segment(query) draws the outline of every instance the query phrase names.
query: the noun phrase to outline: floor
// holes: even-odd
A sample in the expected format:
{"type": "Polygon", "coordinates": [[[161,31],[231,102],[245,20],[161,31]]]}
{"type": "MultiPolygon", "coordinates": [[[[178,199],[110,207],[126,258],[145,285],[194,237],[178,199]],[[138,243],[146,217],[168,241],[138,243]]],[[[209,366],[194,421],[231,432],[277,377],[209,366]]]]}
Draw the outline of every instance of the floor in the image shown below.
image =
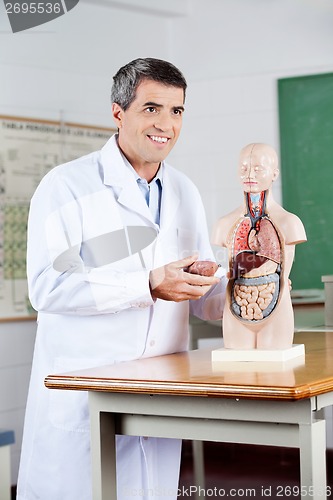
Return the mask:
{"type": "MultiPolygon", "coordinates": [[[[272,500],[292,500],[304,498],[299,493],[299,453],[297,449],[262,446],[205,442],[204,447],[206,484],[200,491],[196,491],[193,476],[192,445],[190,441],[184,441],[183,445],[181,469],[179,487],[179,499],[206,500],[223,497],[236,499],[253,498],[259,499],[268,498],[272,500]]],[[[333,494],[333,450],[328,450],[327,455],[327,479],[328,489],[327,499],[333,494]]],[[[12,491],[12,500],[16,499],[15,487],[12,491]]]]}
{"type": "MultiPolygon", "coordinates": [[[[299,449],[270,447],[262,446],[216,443],[204,443],[206,482],[205,489],[197,491],[194,485],[191,442],[185,441],[183,445],[183,450],[179,491],[179,498],[205,499],[221,497],[238,499],[251,498],[267,498],[279,500],[304,498],[300,495],[299,486],[300,477],[299,470],[299,449]]],[[[328,490],[327,499],[331,496],[329,491],[333,491],[333,450],[327,452],[328,490]]]]}

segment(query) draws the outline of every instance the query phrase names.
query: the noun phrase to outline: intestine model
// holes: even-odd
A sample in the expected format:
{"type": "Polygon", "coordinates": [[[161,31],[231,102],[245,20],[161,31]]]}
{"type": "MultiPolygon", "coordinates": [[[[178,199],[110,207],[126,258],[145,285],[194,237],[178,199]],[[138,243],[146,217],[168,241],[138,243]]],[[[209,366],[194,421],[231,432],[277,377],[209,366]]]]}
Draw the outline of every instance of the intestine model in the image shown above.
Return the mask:
{"type": "Polygon", "coordinates": [[[234,211],[218,220],[213,231],[212,243],[228,248],[229,268],[229,281],[223,319],[223,329],[224,347],[232,349],[288,349],[292,347],[294,332],[294,319],[290,293],[289,275],[294,257],[296,244],[306,241],[306,234],[302,223],[296,215],[288,212],[274,201],[271,189],[273,183],[279,175],[277,154],[273,148],[266,144],[257,143],[247,145],[240,151],[239,176],[244,192],[244,203],[234,211]]]}

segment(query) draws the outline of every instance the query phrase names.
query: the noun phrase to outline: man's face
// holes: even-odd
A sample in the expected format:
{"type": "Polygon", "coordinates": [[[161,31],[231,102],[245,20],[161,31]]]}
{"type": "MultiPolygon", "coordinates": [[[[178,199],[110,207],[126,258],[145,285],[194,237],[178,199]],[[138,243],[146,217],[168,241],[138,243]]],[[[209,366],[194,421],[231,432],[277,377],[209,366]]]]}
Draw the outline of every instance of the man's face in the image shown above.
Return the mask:
{"type": "Polygon", "coordinates": [[[244,192],[255,193],[268,190],[271,186],[273,181],[277,178],[279,172],[277,168],[277,158],[275,152],[269,146],[258,144],[256,145],[251,145],[241,151],[239,163],[239,177],[243,187],[244,192]]]}
{"type": "Polygon", "coordinates": [[[119,137],[118,142],[121,149],[134,168],[142,173],[142,168],[151,167],[156,170],[161,161],[165,159],[175,144],[179,136],[182,124],[184,93],[182,88],[169,86],[150,80],[144,80],[138,86],[135,99],[125,112],[119,105],[114,103],[112,109],[115,122],[119,130],[119,137]]]}

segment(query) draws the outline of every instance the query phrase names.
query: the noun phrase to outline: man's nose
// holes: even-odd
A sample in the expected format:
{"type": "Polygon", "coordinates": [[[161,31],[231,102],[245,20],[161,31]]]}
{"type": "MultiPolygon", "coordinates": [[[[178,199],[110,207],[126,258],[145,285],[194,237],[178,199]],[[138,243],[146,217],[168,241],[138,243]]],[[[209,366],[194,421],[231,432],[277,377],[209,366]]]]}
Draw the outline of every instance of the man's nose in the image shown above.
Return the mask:
{"type": "Polygon", "coordinates": [[[172,128],[172,124],[170,115],[166,113],[161,113],[156,117],[154,127],[164,132],[171,129],[172,128]]]}

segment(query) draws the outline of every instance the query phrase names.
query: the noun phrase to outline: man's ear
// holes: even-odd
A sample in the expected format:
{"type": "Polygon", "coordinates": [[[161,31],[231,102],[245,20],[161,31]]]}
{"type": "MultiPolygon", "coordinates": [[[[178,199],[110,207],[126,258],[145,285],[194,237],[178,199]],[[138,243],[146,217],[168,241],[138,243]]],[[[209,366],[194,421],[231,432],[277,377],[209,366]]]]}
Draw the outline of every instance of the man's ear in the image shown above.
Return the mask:
{"type": "Polygon", "coordinates": [[[112,115],[115,123],[118,129],[120,129],[122,126],[123,114],[124,112],[120,105],[116,103],[112,103],[112,115]]]}

